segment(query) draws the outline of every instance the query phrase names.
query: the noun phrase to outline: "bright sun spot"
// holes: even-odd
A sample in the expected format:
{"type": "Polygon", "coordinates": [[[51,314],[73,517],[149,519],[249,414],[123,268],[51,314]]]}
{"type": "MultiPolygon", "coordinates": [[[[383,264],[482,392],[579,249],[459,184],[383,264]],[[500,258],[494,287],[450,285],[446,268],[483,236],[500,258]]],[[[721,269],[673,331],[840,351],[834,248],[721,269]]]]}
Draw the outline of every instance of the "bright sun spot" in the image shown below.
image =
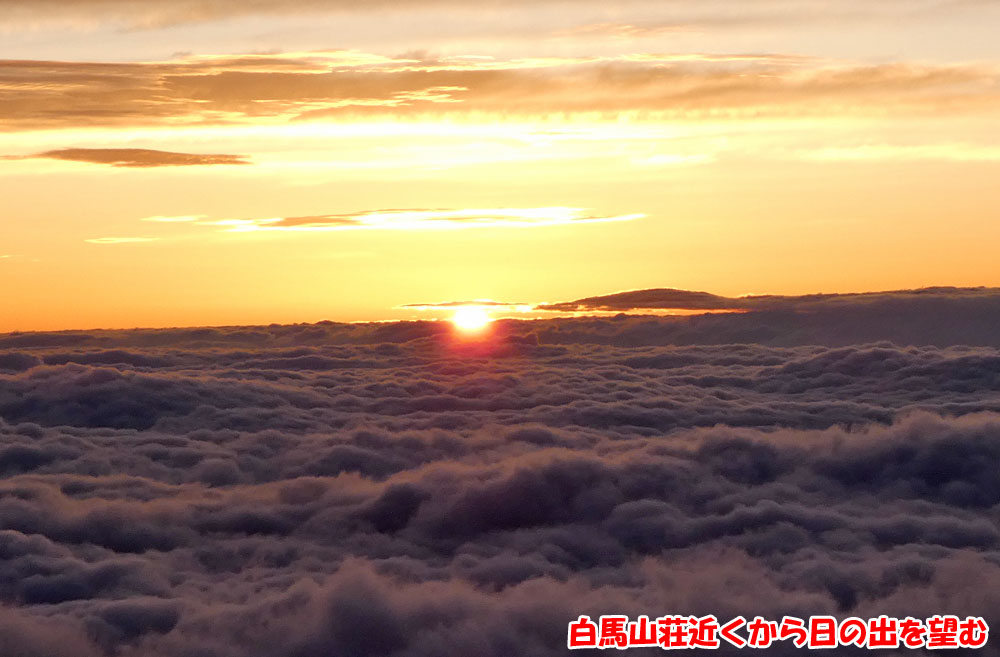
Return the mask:
{"type": "Polygon", "coordinates": [[[487,326],[492,320],[486,310],[480,307],[469,306],[457,309],[451,319],[452,322],[457,329],[467,332],[472,332],[481,330],[487,326]]]}

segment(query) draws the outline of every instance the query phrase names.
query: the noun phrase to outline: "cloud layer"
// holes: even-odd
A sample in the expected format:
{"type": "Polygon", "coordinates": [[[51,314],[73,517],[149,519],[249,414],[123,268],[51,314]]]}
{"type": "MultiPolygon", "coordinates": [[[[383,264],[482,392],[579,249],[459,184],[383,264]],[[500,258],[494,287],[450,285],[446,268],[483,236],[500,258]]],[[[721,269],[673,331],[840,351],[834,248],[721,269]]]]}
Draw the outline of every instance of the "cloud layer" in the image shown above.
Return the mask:
{"type": "Polygon", "coordinates": [[[997,107],[996,70],[988,65],[849,64],[776,54],[644,54],[607,57],[552,57],[500,60],[460,57],[444,58],[419,55],[393,58],[353,51],[192,57],[162,62],[115,63],[5,60],[0,67],[0,117],[6,130],[125,125],[160,125],[411,118],[425,116],[478,117],[615,116],[623,112],[672,120],[823,116],[931,116],[946,108],[950,113],[988,112],[997,107]],[[64,102],[69,93],[75,102],[64,102]]]}
{"type": "MultiPolygon", "coordinates": [[[[927,340],[839,344],[880,330],[891,338],[891,323],[867,325],[862,315],[908,317],[893,300],[843,302],[850,319],[827,344],[804,332],[797,313],[758,313],[692,318],[617,317],[497,323],[486,342],[458,341],[445,325],[433,322],[9,334],[0,338],[0,645],[5,655],[207,657],[342,655],[556,655],[564,651],[566,622],[582,613],[756,615],[979,615],[1000,624],[1000,526],[995,513],[1000,499],[1000,355],[995,322],[991,346],[963,346],[968,328],[954,321],[950,337],[926,315],[927,340]]],[[[997,312],[986,294],[968,302],[985,315],[997,312]]]]}
{"type": "MultiPolygon", "coordinates": [[[[37,21],[41,19],[90,18],[98,11],[104,20],[119,20],[136,27],[155,27],[179,23],[208,21],[255,14],[276,14],[291,15],[331,12],[372,13],[391,8],[398,11],[414,11],[439,9],[475,11],[484,9],[499,10],[563,4],[561,0],[530,2],[523,0],[491,0],[473,5],[463,0],[374,0],[361,4],[347,0],[297,0],[293,2],[274,0],[256,0],[250,3],[234,0],[91,0],[85,7],[72,0],[0,0],[0,6],[15,19],[37,21]]],[[[873,18],[929,16],[965,9],[973,9],[989,3],[961,0],[889,0],[877,4],[855,1],[810,0],[792,5],[780,0],[759,0],[749,7],[734,0],[720,0],[710,3],[685,1],[671,3],[667,6],[646,0],[627,0],[620,3],[618,11],[626,11],[638,19],[665,14],[670,20],[668,26],[691,28],[721,27],[764,24],[775,25],[823,22],[865,21],[873,18]]],[[[655,35],[665,28],[659,24],[639,25],[604,23],[596,25],[616,36],[643,36],[651,30],[655,35]]],[[[598,31],[588,24],[580,27],[586,35],[598,31]]]]}

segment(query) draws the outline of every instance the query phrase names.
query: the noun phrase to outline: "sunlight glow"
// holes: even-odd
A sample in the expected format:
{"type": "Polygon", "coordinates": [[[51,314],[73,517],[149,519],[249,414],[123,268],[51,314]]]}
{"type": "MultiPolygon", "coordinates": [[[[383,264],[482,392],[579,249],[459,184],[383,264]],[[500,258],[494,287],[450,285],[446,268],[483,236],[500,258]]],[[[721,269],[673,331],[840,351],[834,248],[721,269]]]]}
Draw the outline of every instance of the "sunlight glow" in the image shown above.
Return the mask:
{"type": "Polygon", "coordinates": [[[463,332],[478,332],[482,330],[492,322],[492,319],[484,308],[472,306],[458,308],[450,320],[456,328],[463,332]]]}

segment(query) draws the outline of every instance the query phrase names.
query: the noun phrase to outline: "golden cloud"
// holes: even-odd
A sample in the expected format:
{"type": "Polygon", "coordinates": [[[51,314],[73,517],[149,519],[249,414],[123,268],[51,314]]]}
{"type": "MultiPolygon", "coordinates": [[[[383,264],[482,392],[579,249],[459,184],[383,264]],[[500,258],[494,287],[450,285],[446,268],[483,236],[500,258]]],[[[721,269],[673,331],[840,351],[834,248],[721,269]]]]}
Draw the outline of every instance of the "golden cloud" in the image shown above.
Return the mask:
{"type": "Polygon", "coordinates": [[[228,219],[198,222],[205,225],[221,226],[230,232],[287,231],[324,231],[362,229],[415,230],[455,229],[479,227],[515,227],[546,226],[627,221],[643,218],[644,214],[601,215],[589,213],[581,208],[555,206],[533,208],[452,209],[394,209],[365,211],[360,213],[251,219],[228,219]]]}
{"type": "MultiPolygon", "coordinates": [[[[1000,71],[987,65],[847,65],[778,54],[750,55],[639,54],[617,57],[520,59],[501,61],[484,58],[388,58],[350,51],[188,58],[164,62],[130,63],[56,62],[8,60],[0,62],[0,131],[97,126],[169,126],[458,117],[514,118],[576,115],[613,118],[626,113],[637,118],[698,119],[865,115],[891,116],[995,111],[1000,103],[1000,71]]],[[[225,159],[206,163],[242,164],[237,155],[189,156],[225,159]]],[[[145,158],[134,153],[130,166],[144,166],[145,158]]]]}

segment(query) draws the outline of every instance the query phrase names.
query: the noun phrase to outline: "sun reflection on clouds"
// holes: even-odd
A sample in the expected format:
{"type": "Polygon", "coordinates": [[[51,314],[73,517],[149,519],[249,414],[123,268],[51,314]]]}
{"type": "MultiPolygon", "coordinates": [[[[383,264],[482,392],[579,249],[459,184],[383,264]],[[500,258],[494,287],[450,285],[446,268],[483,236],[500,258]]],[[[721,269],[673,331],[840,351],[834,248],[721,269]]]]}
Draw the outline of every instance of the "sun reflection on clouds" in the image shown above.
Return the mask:
{"type": "Polygon", "coordinates": [[[471,300],[451,301],[433,303],[416,303],[399,306],[398,310],[410,310],[431,315],[434,320],[448,320],[459,330],[476,332],[481,330],[494,321],[506,319],[535,319],[547,314],[538,312],[536,304],[524,302],[510,302],[487,299],[475,299],[471,300]]]}
{"type": "Polygon", "coordinates": [[[117,244],[140,243],[150,242],[160,240],[156,237],[101,237],[97,238],[92,238],[84,240],[85,242],[95,244],[117,244]]]}
{"type": "Polygon", "coordinates": [[[357,213],[251,219],[227,219],[197,222],[202,225],[222,226],[229,232],[282,231],[321,231],[371,229],[411,230],[431,230],[482,227],[513,227],[546,226],[629,221],[646,217],[643,213],[612,215],[591,214],[582,208],[553,206],[533,208],[432,209],[395,209],[366,211],[357,213]]]}

